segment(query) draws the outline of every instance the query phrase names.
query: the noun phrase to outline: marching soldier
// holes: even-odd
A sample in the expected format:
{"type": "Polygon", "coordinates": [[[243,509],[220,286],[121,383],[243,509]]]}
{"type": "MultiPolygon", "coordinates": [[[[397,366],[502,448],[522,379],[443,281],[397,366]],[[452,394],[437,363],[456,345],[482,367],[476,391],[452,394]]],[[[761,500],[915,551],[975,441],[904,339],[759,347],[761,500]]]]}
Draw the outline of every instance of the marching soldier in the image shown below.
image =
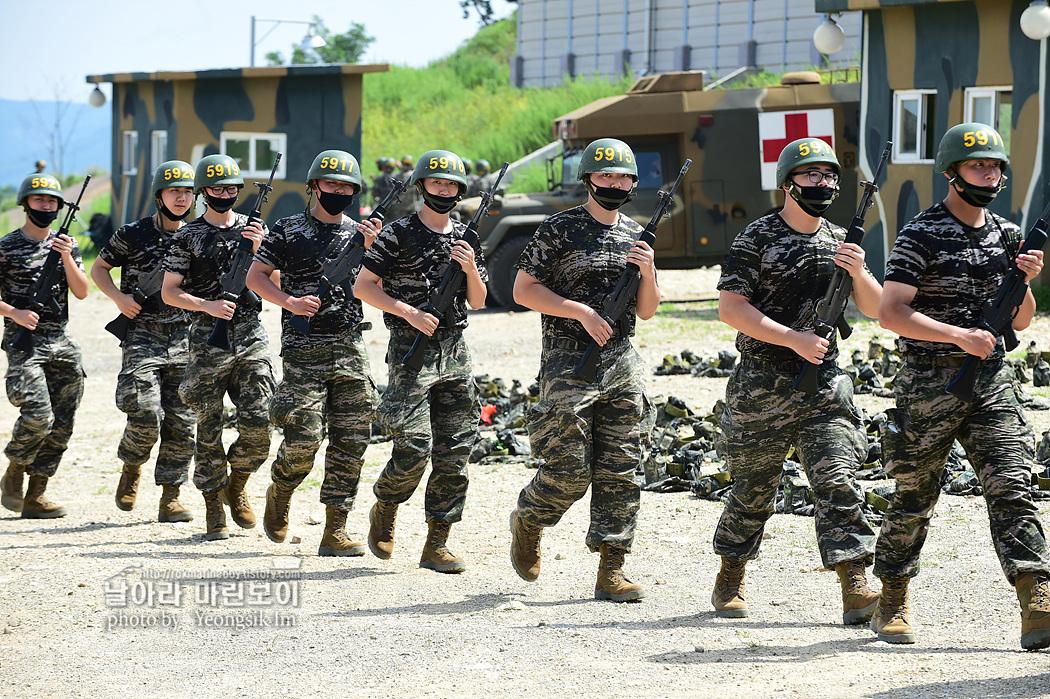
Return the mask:
{"type": "MultiPolygon", "coordinates": [[[[870,625],[880,639],[892,643],[914,643],[917,637],[909,621],[908,586],[919,571],[919,558],[938,496],[946,459],[956,438],[962,443],[984,490],[993,542],[1007,580],[1014,587],[1021,607],[1021,646],[1028,650],[1050,647],[1050,559],[1038,509],[1029,494],[1035,439],[1013,390],[1014,370],[1005,361],[1003,339],[982,328],[981,308],[995,293],[1014,263],[1030,283],[1044,267],[1042,249],[1018,255],[1023,238],[1017,225],[985,209],[1005,186],[1008,158],[1001,135],[985,123],[963,123],[948,130],[940,142],[935,161],[936,172],[943,172],[949,183],[946,199],[914,217],[899,233],[887,263],[885,290],[879,312],[880,324],[900,335],[897,345],[905,360],[895,379],[896,408],[888,411],[889,421],[881,436],[887,474],[896,480],[896,490],[884,519],[876,548],[875,572],[883,581],[882,599],[870,625]],[[945,390],[967,357],[981,359],[972,402],[966,402],[945,390]]],[[[1013,329],[1022,330],[1030,325],[1037,306],[1030,288],[1014,314],[1013,329]]]]}
{"type": "Polygon", "coordinates": [[[190,521],[194,515],[178,501],[180,486],[186,482],[194,452],[194,429],[196,417],[178,394],[189,356],[189,321],[185,311],[160,302],[159,295],[149,296],[141,306],[133,295],[140,280],[162,264],[176,234],[191,211],[193,200],[194,170],[188,163],[174,160],[161,164],[155,172],[152,186],[157,213],[118,229],[103,248],[91,270],[91,277],[102,292],[112,299],[122,314],[132,320],[122,344],[122,367],[117,379],[116,404],[127,416],[127,424],[116,453],[123,465],[115,497],[117,507],[128,512],[136,503],[141,467],[148,459],[154,444],[160,441],[154,476],[156,484],[162,488],[158,517],[161,522],[190,521]],[[122,267],[120,290],[114,284],[110,271],[116,267],[122,267]]]}
{"type": "Polygon", "coordinates": [[[266,332],[258,318],[261,304],[247,289],[235,302],[224,299],[220,279],[230,266],[240,239],[249,239],[255,252],[266,234],[265,224],[232,211],[244,183],[238,166],[230,156],[216,154],[204,157],[197,165],[194,181],[195,194],[204,196],[207,207],[203,215],[185,226],[166,256],[162,296],[165,303],[191,311],[190,356],[179,394],[197,415],[196,461],[193,480],[205,499],[207,523],[206,540],[229,539],[223,504],[228,504],[233,520],[242,528],[253,528],[257,521],[244,490],[248,480],[269,455],[271,429],[267,409],[275,387],[266,332]],[[238,437],[226,452],[221,441],[225,417],[223,395],[229,395],[237,409],[238,437]],[[229,321],[230,349],[214,347],[206,343],[218,318],[229,321]]]}
{"type": "Polygon", "coordinates": [[[865,267],[862,246],[844,242],[846,231],[821,217],[839,193],[840,165],[832,149],[819,139],[800,139],[787,144],[778,160],[775,176],[786,197],[783,209],[755,221],[735,238],[718,282],[720,319],[738,330],[736,345],[742,356],[726,386],[726,407],[721,420],[726,458],[733,485],[714,535],[714,550],[723,560],[710,598],[718,616],[741,617],[749,615],[744,593],[745,565],[758,556],[765,524],[772,514],[785,456],[792,445],[813,488],[818,549],[825,568],[835,570],[840,582],[844,624],[860,624],[870,619],[879,597],[867,587],[866,568],[872,561],[876,537],[863,512],[863,497],[854,477],[868,450],[863,423],[853,401],[853,381],[835,364],[838,349],[834,334],[828,341],[814,332],[815,308],[829,286],[836,265],[848,272],[854,282],[851,297],[861,312],[875,318],[882,289],[865,267]],[[805,361],[817,375],[818,390],[813,396],[792,386],[805,361]]]}
{"type": "Polygon", "coordinates": [[[273,424],[283,429],[284,438],[272,467],[272,482],[267,491],[264,528],[271,541],[284,542],[288,532],[290,500],[294,491],[311,470],[327,424],[328,443],[320,500],[326,507],[326,525],[317,554],[324,556],[359,556],[365,554],[365,544],[350,539],[345,530],[346,519],[355,502],[365,450],[369,442],[375,391],[362,331],[371,326],[364,322],[361,303],[349,292],[358,270],[353,268],[344,282],[334,284],[323,296],[318,296],[324,266],[349,250],[355,233],[361,231],[366,248],[374,241],[378,228],[363,228],[344,213],[362,184],[358,161],[346,151],[326,150],[316,156],[306,176],[310,200],[317,199],[308,211],[280,219],[262,243],[248,275],[248,286],[263,298],[282,307],[282,333],[283,379],[269,408],[273,424]],[[281,288],[270,279],[275,270],[280,270],[281,288]],[[294,328],[292,320],[309,322],[294,328]]]}
{"type": "Polygon", "coordinates": [[[24,224],[0,240],[0,313],[4,318],[3,347],[7,355],[6,387],[9,400],[20,412],[5,450],[9,464],[2,481],[2,505],[11,511],[20,512],[23,518],[57,518],[67,515],[66,508],[44,497],[48,481],[55,474],[72,432],[75,413],[83,394],[84,380],[80,347],[66,330],[68,315],[68,290],[81,301],[88,296],[88,280],[83,268],[79,246],[71,236],[57,234],[49,228],[65,204],[60,182],[51,175],[35,174],[24,178],[16,196],[26,215],[24,224]],[[37,311],[26,307],[30,290],[51,250],[59,251],[63,272],[50,292],[58,308],[47,305],[37,311]],[[23,330],[32,331],[32,347],[27,351],[19,350],[13,343],[23,330]],[[27,489],[23,492],[24,475],[29,476],[27,489]]]}
{"type": "MultiPolygon", "coordinates": [[[[461,520],[468,484],[467,461],[477,435],[480,405],[474,381],[470,353],[462,334],[467,324],[466,303],[476,309],[485,305],[487,275],[481,253],[461,238],[466,225],[451,219],[450,213],[465,193],[465,171],[460,158],[447,150],[426,151],[416,166],[412,181],[425,202],[418,213],[390,222],[367,252],[354,291],[359,299],[384,311],[384,320],[391,333],[388,347],[389,385],[377,410],[377,421],[394,439],[392,455],[373,487],[377,500],[371,511],[368,545],[377,558],[391,558],[397,507],[412,496],[430,460],[433,469],[427,483],[425,507],[429,531],[419,566],[447,574],[465,571],[465,562],[450,552],[446,544],[452,524],[461,520]],[[425,311],[430,291],[438,287],[450,264],[461,267],[467,279],[447,316],[439,318],[425,311]],[[417,372],[401,363],[420,332],[429,337],[421,370],[417,372]]],[[[379,231],[375,220],[365,220],[360,227],[379,231]]]]}
{"type": "MultiPolygon", "coordinates": [[[[601,552],[594,598],[622,602],[644,598],[644,589],[626,578],[622,569],[634,539],[641,491],[633,476],[643,457],[643,440],[652,421],[652,410],[645,391],[642,359],[630,341],[637,318],[650,319],[661,301],[652,248],[639,238],[644,229],[620,211],[639,179],[633,151],[624,142],[607,138],[594,141],[583,151],[577,175],[589,192],[586,204],[552,215],[542,223],[518,260],[514,289],[514,301],[542,313],[543,351],[539,373],[540,401],[531,412],[528,426],[534,455],[545,460],[529,484],[521,492],[509,522],[512,534],[511,561],[518,576],[534,582],[540,574],[542,529],[556,525],[569,507],[591,488],[591,515],[585,543],[592,552],[601,552]],[[613,328],[598,312],[622,275],[627,263],[637,264],[642,276],[636,301],[613,328]],[[573,374],[592,340],[601,347],[596,381],[589,383],[573,374]]],[[[477,161],[479,176],[488,163],[477,161]]]]}

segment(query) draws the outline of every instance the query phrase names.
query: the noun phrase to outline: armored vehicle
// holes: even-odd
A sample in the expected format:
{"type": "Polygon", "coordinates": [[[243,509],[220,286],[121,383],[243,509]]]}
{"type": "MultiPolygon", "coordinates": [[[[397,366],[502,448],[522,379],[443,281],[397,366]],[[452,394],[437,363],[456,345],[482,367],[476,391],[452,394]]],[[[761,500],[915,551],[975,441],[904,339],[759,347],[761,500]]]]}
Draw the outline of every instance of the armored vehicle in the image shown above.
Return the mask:
{"type": "MultiPolygon", "coordinates": [[[[658,268],[692,268],[720,264],[738,232],[755,219],[783,206],[783,192],[775,187],[775,164],[784,145],[800,137],[821,138],[833,147],[842,166],[841,194],[825,215],[831,221],[847,226],[856,212],[860,176],[857,168],[860,82],[823,83],[816,72],[788,73],[777,86],[704,91],[702,71],[652,75],[638,79],[624,95],[600,99],[555,119],[554,131],[561,144],[560,153],[547,161],[548,192],[506,195],[496,198],[479,230],[489,270],[489,304],[514,309],[512,294],[515,262],[539,223],[551,214],[586,202],[586,192],[576,177],[578,160],[584,147],[595,138],[610,137],[625,141],[635,152],[640,177],[633,199],[621,209],[644,226],[656,208],[659,190],[670,188],[687,157],[693,162],[658,232],[655,248],[658,268]]],[[[480,200],[467,199],[459,207],[464,220],[471,218],[480,200]]]]}

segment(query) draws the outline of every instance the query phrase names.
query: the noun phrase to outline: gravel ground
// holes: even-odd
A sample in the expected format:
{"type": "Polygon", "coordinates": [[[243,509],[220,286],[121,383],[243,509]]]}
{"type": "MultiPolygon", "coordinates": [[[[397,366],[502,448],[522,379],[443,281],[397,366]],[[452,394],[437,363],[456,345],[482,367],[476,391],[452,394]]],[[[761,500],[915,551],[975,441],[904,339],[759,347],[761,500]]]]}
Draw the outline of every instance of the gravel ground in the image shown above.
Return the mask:
{"type": "MultiPolygon", "coordinates": [[[[233,530],[229,541],[203,542],[203,503],[191,485],[182,492],[198,518],[191,523],[161,524],[154,521],[160,489],[144,476],[137,510],[120,513],[112,503],[120,467],[114,452],[124,421],[112,402],[119,355],[115,340],[101,329],[116,312],[106,298],[94,291],[87,302],[73,302],[72,332],[84,346],[87,390],[68,454],[48,491],[71,511],[65,519],[34,522],[0,511],[0,695],[13,697],[130,695],[179,697],[528,695],[533,696],[695,696],[712,692],[722,697],[1050,697],[1048,654],[1020,651],[1018,605],[993,552],[982,499],[942,496],[924,554],[924,571],[911,587],[918,644],[900,647],[877,642],[869,629],[843,626],[836,577],[821,567],[810,518],[778,514],[769,522],[762,558],[748,566],[750,618],[715,619],[708,599],[718,564],[709,544],[721,507],[683,493],[643,493],[638,535],[625,571],[648,590],[646,600],[627,605],[592,600],[597,560],[583,545],[588,503],[580,502],[543,539],[543,572],[536,584],[520,581],[509,566],[507,516],[531,471],[518,464],[474,466],[464,521],[453,528],[449,546],[470,565],[464,575],[446,576],[416,567],[425,534],[420,492],[400,510],[394,558],[320,558],[315,555],[325,512],[317,500],[321,470],[318,466],[292,501],[292,532],[302,543],[272,544],[261,530],[233,530]],[[135,594],[165,594],[171,574],[226,580],[226,595],[210,607],[196,583],[184,582],[181,606],[159,597],[137,605],[135,594]],[[259,606],[250,594],[268,594],[281,597],[275,606],[259,606]],[[132,598],[124,609],[113,604],[123,596],[132,598]]],[[[539,358],[539,316],[485,311],[472,315],[469,336],[477,372],[531,383],[539,358]]],[[[708,355],[732,346],[732,332],[718,327],[705,338],[643,332],[640,350],[650,365],[687,347],[708,355]]],[[[651,376],[652,393],[673,394],[706,411],[724,391],[725,380],[651,376]]],[[[389,452],[388,443],[370,446],[358,504],[347,527],[363,538],[373,497],[370,488],[389,452]]],[[[661,272],[661,284],[672,299],[709,297],[718,271],[661,272]]],[[[385,337],[378,314],[368,341],[377,382],[385,382],[385,337]]],[[[268,474],[266,466],[248,483],[252,502],[261,517],[268,474]]],[[[16,413],[6,401],[0,404],[0,439],[6,441],[16,413]]],[[[1050,338],[1050,321],[1040,318],[1028,337],[1050,338]]],[[[1047,413],[1029,413],[1038,433],[1050,426],[1047,413]]],[[[890,402],[864,395],[858,402],[879,411],[890,402]]],[[[278,313],[270,307],[264,316],[275,339],[278,313]]]]}

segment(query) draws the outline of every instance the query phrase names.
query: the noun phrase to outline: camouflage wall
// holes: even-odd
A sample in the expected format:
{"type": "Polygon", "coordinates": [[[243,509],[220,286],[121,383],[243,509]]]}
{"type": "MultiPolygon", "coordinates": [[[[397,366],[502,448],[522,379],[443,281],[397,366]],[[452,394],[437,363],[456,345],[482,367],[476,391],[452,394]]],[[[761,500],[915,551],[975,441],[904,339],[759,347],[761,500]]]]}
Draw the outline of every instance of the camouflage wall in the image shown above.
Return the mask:
{"type": "MultiPolygon", "coordinates": [[[[113,82],[113,217],[117,225],[143,217],[153,210],[151,187],[153,170],[152,133],[167,131],[167,145],[161,161],[176,158],[195,164],[204,156],[221,152],[221,133],[284,134],[282,165],[263,215],[270,222],[305,208],[305,176],[316,153],[329,148],[343,149],[360,158],[363,74],[388,70],[386,65],[336,65],[257,68],[187,72],[90,76],[88,82],[113,82]],[[137,147],[127,154],[124,133],[138,132],[137,147]],[[135,174],[123,174],[128,163],[134,163],[135,174]]],[[[238,210],[250,211],[258,191],[251,183],[265,179],[272,165],[272,156],[266,155],[266,162],[256,163],[256,171],[266,171],[258,176],[246,176],[238,210]]]]}
{"type": "MultiPolygon", "coordinates": [[[[1036,220],[1049,198],[1050,153],[1044,148],[1050,126],[1046,118],[1048,105],[1046,43],[1029,40],[1020,30],[1019,19],[1029,0],[816,0],[817,11],[863,10],[864,37],[863,92],[861,139],[862,168],[871,173],[887,139],[893,138],[895,113],[894,94],[906,90],[929,90],[933,100],[926,127],[934,149],[947,128],[964,121],[968,88],[1001,88],[1009,103],[1008,116],[998,127],[1011,146],[1007,189],[990,208],[1028,228],[1036,220]]],[[[896,231],[914,215],[946,196],[948,186],[944,176],[933,172],[932,159],[915,162],[890,161],[875,208],[869,215],[869,237],[880,236],[891,247],[896,231]]]]}

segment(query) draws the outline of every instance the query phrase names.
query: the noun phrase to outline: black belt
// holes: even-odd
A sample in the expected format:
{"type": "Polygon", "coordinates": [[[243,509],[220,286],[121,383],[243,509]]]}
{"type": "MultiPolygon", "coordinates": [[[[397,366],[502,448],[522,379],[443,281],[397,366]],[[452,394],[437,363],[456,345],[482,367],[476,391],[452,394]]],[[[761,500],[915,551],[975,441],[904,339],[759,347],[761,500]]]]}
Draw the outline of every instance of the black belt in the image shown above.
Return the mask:
{"type": "MultiPolygon", "coordinates": [[[[957,368],[961,367],[968,357],[980,359],[973,355],[965,354],[961,355],[929,355],[907,356],[904,363],[912,367],[934,367],[932,366],[957,368]]],[[[1002,355],[994,355],[983,361],[989,362],[1002,361],[1005,357],[1002,355]]]]}
{"type": "MultiPolygon", "coordinates": [[[[590,345],[591,340],[584,341],[566,337],[555,337],[553,338],[544,338],[543,343],[543,348],[548,349],[578,350],[583,351],[590,345]]],[[[607,351],[620,348],[624,345],[629,343],[629,338],[617,338],[607,342],[604,346],[598,347],[599,351],[607,351]]]]}
{"type": "MultiPolygon", "coordinates": [[[[769,359],[752,355],[743,355],[739,361],[739,366],[746,366],[761,369],[765,369],[786,372],[800,372],[805,362],[800,358],[792,360],[779,360],[769,359]]],[[[823,367],[825,363],[832,363],[830,362],[825,362],[820,365],[813,365],[813,368],[819,369],[823,367]]]]}

